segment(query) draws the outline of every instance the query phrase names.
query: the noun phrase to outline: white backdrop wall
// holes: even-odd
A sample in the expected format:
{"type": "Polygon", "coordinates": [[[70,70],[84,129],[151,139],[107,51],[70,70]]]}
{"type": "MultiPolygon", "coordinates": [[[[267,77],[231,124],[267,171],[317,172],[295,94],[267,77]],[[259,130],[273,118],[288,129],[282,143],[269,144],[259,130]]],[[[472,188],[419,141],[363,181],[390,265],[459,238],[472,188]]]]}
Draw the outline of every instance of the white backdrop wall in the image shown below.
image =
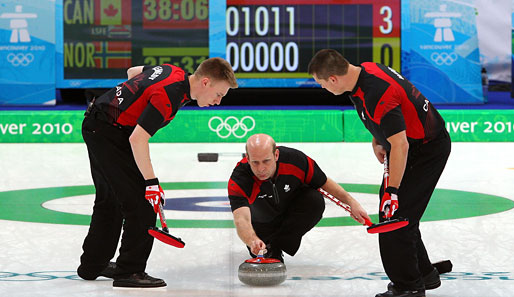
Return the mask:
{"type": "MultiPolygon", "coordinates": [[[[477,26],[481,63],[486,69],[489,76],[489,80],[493,80],[511,83],[511,46],[512,42],[511,35],[511,18],[514,5],[514,0],[475,0],[475,4],[477,11],[477,26]]],[[[448,2],[468,2],[466,1],[450,1],[448,2]]]]}

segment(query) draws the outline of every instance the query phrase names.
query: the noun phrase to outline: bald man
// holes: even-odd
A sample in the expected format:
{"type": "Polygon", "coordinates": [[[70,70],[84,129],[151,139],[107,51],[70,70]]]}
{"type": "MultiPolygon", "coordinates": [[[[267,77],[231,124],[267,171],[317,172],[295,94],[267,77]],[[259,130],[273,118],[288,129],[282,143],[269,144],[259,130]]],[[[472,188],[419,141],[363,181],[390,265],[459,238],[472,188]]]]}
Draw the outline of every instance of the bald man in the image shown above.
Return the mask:
{"type": "Polygon", "coordinates": [[[247,246],[253,257],[263,251],[265,257],[274,258],[283,262],[283,251],[293,257],[299,249],[302,237],[320,221],[325,208],[323,196],[317,191],[320,187],[351,207],[352,211],[351,216],[360,223],[364,225],[364,218],[370,219],[366,212],[356,200],[338,184],[326,176],[315,161],[300,151],[292,148],[282,146],[278,147],[271,136],[264,134],[255,134],[248,138],[246,145],[246,157],[241,160],[234,169],[228,184],[228,194],[238,235],[247,246]]]}

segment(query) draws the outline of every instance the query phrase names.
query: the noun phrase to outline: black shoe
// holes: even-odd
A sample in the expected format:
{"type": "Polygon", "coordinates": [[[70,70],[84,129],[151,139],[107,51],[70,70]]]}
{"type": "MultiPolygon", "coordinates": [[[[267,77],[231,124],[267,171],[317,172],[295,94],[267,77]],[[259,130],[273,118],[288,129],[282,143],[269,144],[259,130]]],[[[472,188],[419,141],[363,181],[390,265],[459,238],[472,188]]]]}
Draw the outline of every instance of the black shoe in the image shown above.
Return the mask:
{"type": "Polygon", "coordinates": [[[448,273],[452,271],[453,265],[451,261],[452,260],[444,260],[437,262],[431,264],[438,270],[439,274],[441,274],[448,273]]]}
{"type": "Polygon", "coordinates": [[[150,276],[144,272],[140,272],[124,276],[116,276],[113,282],[113,287],[117,287],[140,288],[147,288],[164,287],[167,285],[164,280],[156,278],[150,276]]]}
{"type": "Polygon", "coordinates": [[[80,265],[77,269],[77,275],[81,278],[85,280],[95,280],[98,276],[97,274],[93,274],[89,272],[84,270],[82,265],[80,265]]]}
{"type": "Polygon", "coordinates": [[[431,272],[427,275],[423,276],[422,279],[424,283],[425,287],[425,290],[430,290],[435,289],[441,286],[441,282],[438,270],[435,267],[432,272],[431,272]]]}
{"type": "Polygon", "coordinates": [[[103,276],[109,278],[113,278],[116,267],[116,263],[114,262],[109,262],[107,266],[99,273],[92,273],[86,269],[85,270],[83,265],[80,265],[77,270],[77,272],[78,276],[85,280],[96,280],[99,276],[103,276]]]}
{"type": "Polygon", "coordinates": [[[393,287],[393,290],[389,290],[383,293],[376,294],[376,296],[374,297],[425,297],[425,290],[418,290],[400,291],[396,291],[393,287]]]}
{"type": "MultiPolygon", "coordinates": [[[[432,272],[429,273],[429,274],[422,277],[423,283],[424,281],[425,290],[430,290],[435,289],[441,286],[441,282],[438,271],[435,267],[432,272]]],[[[391,282],[390,282],[387,287],[389,291],[393,289],[395,283],[391,282]]]]}
{"type": "Polygon", "coordinates": [[[109,262],[106,268],[105,268],[100,272],[99,276],[102,276],[108,278],[114,278],[116,267],[116,263],[114,262],[109,262]]]}

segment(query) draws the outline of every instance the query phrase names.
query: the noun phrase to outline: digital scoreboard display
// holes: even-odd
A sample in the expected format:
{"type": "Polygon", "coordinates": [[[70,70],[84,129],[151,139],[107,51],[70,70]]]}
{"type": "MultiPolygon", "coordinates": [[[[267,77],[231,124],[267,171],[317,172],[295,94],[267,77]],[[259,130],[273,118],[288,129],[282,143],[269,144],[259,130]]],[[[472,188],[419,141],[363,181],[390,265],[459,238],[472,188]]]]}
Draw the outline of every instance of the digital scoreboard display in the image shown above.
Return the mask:
{"type": "Polygon", "coordinates": [[[379,62],[400,70],[400,1],[388,0],[360,0],[338,1],[318,0],[314,1],[296,0],[228,0],[226,10],[226,58],[232,64],[238,78],[242,79],[241,86],[255,87],[278,86],[291,87],[308,86],[314,83],[307,72],[308,64],[316,52],[325,48],[331,48],[340,51],[353,65],[368,61],[379,62]]]}
{"type": "Polygon", "coordinates": [[[62,0],[62,21],[57,21],[62,27],[62,41],[57,37],[57,48],[62,50],[57,57],[57,82],[58,87],[111,87],[126,78],[126,68],[137,65],[156,65],[170,62],[192,73],[200,63],[209,57],[220,56],[228,60],[236,73],[240,87],[308,87],[317,86],[307,72],[308,62],[319,49],[328,48],[339,50],[353,65],[368,61],[380,62],[400,71],[400,0],[310,0],[210,0],[62,0]]]}
{"type": "Polygon", "coordinates": [[[111,87],[127,78],[126,71],[129,67],[139,65],[154,65],[169,63],[177,65],[192,73],[200,63],[209,57],[209,0],[62,0],[62,23],[62,44],[57,43],[57,48],[61,48],[62,54],[58,54],[58,64],[57,83],[58,87],[111,87]]]}

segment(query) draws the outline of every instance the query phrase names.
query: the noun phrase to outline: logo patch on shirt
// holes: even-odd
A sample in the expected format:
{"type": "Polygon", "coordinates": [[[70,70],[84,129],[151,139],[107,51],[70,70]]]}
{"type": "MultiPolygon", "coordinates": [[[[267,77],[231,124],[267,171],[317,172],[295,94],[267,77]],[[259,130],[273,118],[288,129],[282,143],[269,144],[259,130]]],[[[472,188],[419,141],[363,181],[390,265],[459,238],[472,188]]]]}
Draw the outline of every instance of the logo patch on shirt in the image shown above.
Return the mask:
{"type": "Polygon", "coordinates": [[[428,112],[428,107],[429,101],[425,99],[425,104],[423,106],[423,110],[426,112],[428,112]]]}
{"type": "Polygon", "coordinates": [[[268,198],[272,198],[273,196],[272,195],[265,194],[257,196],[257,198],[261,199],[268,198]]]}
{"type": "Polygon", "coordinates": [[[161,66],[157,66],[152,68],[153,72],[149,78],[147,79],[152,80],[153,80],[157,78],[158,76],[162,74],[163,70],[163,68],[161,66]]]}
{"type": "Polygon", "coordinates": [[[290,187],[287,183],[284,188],[285,193],[286,192],[289,192],[290,191],[290,187]]]}

